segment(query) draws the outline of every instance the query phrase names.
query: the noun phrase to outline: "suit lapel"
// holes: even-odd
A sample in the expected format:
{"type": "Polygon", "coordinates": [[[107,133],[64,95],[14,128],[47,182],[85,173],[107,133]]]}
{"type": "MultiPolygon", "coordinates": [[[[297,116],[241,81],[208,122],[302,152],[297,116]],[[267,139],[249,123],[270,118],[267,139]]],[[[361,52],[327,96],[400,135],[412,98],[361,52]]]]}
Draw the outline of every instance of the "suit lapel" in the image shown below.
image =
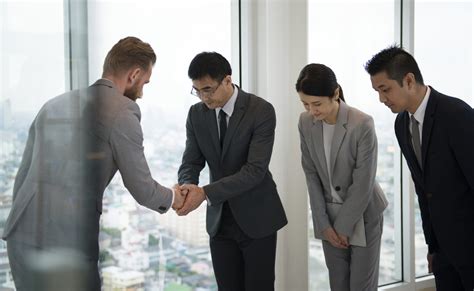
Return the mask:
{"type": "Polygon", "coordinates": [[[232,137],[233,137],[246,111],[246,107],[248,102],[249,97],[247,93],[243,92],[239,87],[239,90],[235,104],[233,112],[229,120],[227,131],[224,138],[223,147],[221,158],[225,155],[230,145],[232,137]]]}
{"type": "Polygon", "coordinates": [[[346,126],[348,118],[349,107],[341,100],[335,128],[332,142],[331,146],[330,163],[331,167],[330,168],[331,174],[333,173],[336,160],[338,153],[343,141],[346,134],[346,126]]]}
{"type": "Polygon", "coordinates": [[[315,151],[317,158],[320,162],[323,172],[326,176],[325,178],[326,182],[329,179],[327,163],[324,150],[323,133],[323,129],[322,122],[314,119],[313,121],[313,125],[311,129],[311,139],[312,145],[311,149],[315,151]]]}
{"type": "Polygon", "coordinates": [[[438,93],[432,88],[430,88],[431,90],[430,96],[428,102],[426,109],[423,123],[422,140],[422,162],[424,167],[427,153],[428,146],[430,141],[432,126],[433,128],[435,109],[436,111],[437,100],[436,96],[437,97],[436,93],[438,93]]]}
{"type": "Polygon", "coordinates": [[[216,115],[215,110],[211,110],[209,109],[203,104],[204,108],[205,106],[205,116],[206,124],[208,125],[209,133],[210,134],[212,143],[214,146],[217,153],[219,157],[221,153],[221,149],[218,135],[218,131],[216,115]]]}

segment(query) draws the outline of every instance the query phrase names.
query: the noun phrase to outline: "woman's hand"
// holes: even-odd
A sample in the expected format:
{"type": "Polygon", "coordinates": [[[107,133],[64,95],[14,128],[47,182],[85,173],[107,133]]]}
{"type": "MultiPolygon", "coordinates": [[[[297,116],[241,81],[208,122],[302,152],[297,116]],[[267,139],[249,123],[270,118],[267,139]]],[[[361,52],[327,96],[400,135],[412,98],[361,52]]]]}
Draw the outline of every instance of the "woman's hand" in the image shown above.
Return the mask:
{"type": "Polygon", "coordinates": [[[332,226],[328,228],[323,231],[324,238],[325,237],[334,247],[339,248],[345,249],[348,247],[346,246],[345,246],[341,240],[341,239],[332,226]]]}
{"type": "Polygon", "coordinates": [[[348,236],[346,236],[342,234],[338,234],[338,236],[343,246],[344,245],[347,249],[349,246],[349,240],[348,236]]]}

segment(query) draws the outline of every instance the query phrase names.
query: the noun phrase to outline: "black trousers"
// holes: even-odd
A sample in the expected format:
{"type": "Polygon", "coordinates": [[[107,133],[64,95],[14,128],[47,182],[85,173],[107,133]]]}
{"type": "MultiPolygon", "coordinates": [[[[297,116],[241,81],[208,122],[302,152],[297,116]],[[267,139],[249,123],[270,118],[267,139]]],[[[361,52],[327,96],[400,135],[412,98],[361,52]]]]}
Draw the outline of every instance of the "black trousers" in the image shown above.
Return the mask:
{"type": "Polygon", "coordinates": [[[464,267],[456,266],[451,262],[449,260],[443,252],[439,251],[440,252],[434,253],[433,260],[433,273],[435,277],[436,287],[436,291],[470,291],[474,290],[474,268],[471,266],[473,265],[464,267]]]}
{"type": "Polygon", "coordinates": [[[237,224],[227,203],[224,203],[224,207],[219,230],[215,236],[210,238],[210,244],[212,260],[219,291],[274,291],[276,245],[277,237],[276,232],[266,237],[257,239],[253,239],[246,235],[237,224]]]}
{"type": "Polygon", "coordinates": [[[72,249],[48,248],[43,248],[26,244],[20,241],[8,239],[7,244],[7,249],[9,261],[14,282],[18,291],[101,291],[97,260],[91,260],[85,255],[72,249]]]}

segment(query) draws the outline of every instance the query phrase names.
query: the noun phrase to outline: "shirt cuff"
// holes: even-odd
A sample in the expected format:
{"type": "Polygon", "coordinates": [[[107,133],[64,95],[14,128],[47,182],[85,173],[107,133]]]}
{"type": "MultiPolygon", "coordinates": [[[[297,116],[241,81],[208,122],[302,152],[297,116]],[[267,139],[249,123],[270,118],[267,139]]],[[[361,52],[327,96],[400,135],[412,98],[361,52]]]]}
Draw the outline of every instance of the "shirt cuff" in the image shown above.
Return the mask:
{"type": "Polygon", "coordinates": [[[210,206],[212,206],[212,204],[208,197],[206,196],[207,205],[210,206]]]}

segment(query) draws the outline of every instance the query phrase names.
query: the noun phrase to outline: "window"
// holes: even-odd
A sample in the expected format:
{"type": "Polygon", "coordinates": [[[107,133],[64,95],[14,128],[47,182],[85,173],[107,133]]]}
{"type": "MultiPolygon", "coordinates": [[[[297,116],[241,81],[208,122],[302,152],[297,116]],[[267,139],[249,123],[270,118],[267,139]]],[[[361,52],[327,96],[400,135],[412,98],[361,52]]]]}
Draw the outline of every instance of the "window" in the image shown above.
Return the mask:
{"type": "Polygon", "coordinates": [[[473,66],[473,45],[474,21],[473,17],[474,11],[474,4],[471,0],[447,1],[439,1],[417,0],[415,4],[415,41],[414,52],[426,83],[442,93],[460,98],[474,106],[474,86],[472,81],[474,77],[473,66]],[[446,21],[442,23],[438,21],[441,17],[446,21]]]}
{"type": "MultiPolygon", "coordinates": [[[[151,44],[158,56],[149,85],[145,86],[143,99],[138,100],[142,113],[145,152],[153,177],[163,185],[171,186],[177,182],[177,173],[185,143],[185,121],[190,106],[200,100],[190,94],[191,82],[187,75],[188,66],[194,56],[203,51],[217,51],[226,57],[231,63],[238,64],[231,54],[232,34],[231,1],[203,0],[158,1],[150,0],[135,1],[129,0],[115,2],[94,0],[88,2],[89,74],[91,83],[100,77],[105,54],[118,39],[131,35],[136,36],[151,44]]],[[[181,287],[203,290],[216,290],[205,224],[205,203],[196,211],[185,217],[179,217],[172,211],[162,216],[137,205],[122,185],[121,179],[117,175],[104,196],[104,210],[102,218],[103,242],[101,267],[104,280],[104,289],[114,285],[125,274],[138,276],[146,290],[159,290],[164,286],[168,288],[181,287]]],[[[200,180],[203,184],[208,184],[209,178],[205,173],[200,180]]],[[[232,67],[237,71],[237,64],[232,67]]]]}
{"type": "MultiPolygon", "coordinates": [[[[378,165],[377,178],[389,201],[389,205],[384,214],[384,225],[381,250],[379,285],[402,281],[401,262],[401,214],[400,195],[401,191],[400,178],[400,153],[393,129],[394,115],[381,103],[371,87],[369,75],[364,71],[364,64],[374,54],[380,50],[398,41],[395,35],[395,24],[399,22],[395,17],[395,1],[390,0],[380,1],[345,1],[311,0],[308,6],[308,58],[309,62],[325,64],[333,69],[343,90],[347,103],[369,114],[374,118],[378,140],[378,165]]],[[[314,239],[312,228],[309,234],[309,268],[310,290],[329,290],[328,275],[324,259],[321,241],[314,239]]],[[[309,226],[312,227],[311,215],[309,215],[309,226]]]]}
{"type": "MultiPolygon", "coordinates": [[[[144,98],[138,102],[142,112],[142,124],[145,142],[145,153],[154,178],[163,185],[172,186],[177,180],[177,173],[185,143],[185,122],[189,107],[200,100],[190,94],[191,82],[187,75],[188,65],[195,55],[203,51],[218,51],[233,64],[235,84],[239,82],[238,42],[234,36],[238,22],[235,11],[235,1],[205,0],[156,1],[150,0],[134,1],[130,0],[114,1],[91,0],[83,3],[82,9],[87,9],[87,15],[64,6],[70,1],[54,0],[37,4],[33,1],[20,2],[0,1],[0,130],[0,225],[4,225],[11,207],[13,182],[23,153],[29,126],[44,102],[74,87],[69,81],[77,79],[77,74],[88,74],[90,84],[101,77],[102,63],[108,50],[121,38],[132,35],[150,43],[157,54],[157,60],[150,84],[145,86],[144,98]],[[69,47],[71,37],[81,33],[68,26],[78,24],[67,17],[88,16],[80,28],[86,32],[88,48],[69,47]],[[68,61],[86,61],[89,70],[85,72],[72,70],[68,61]],[[87,59],[78,60],[68,54],[79,51],[78,55],[87,59]]],[[[139,206],[128,193],[117,175],[105,192],[100,239],[100,268],[104,289],[112,288],[158,290],[216,290],[205,224],[205,205],[186,217],[179,217],[172,211],[163,216],[139,206]]],[[[2,264],[0,271],[0,286],[12,286],[8,264],[2,264]]],[[[0,257],[7,261],[5,243],[0,248],[0,257]]],[[[205,171],[200,180],[204,184],[210,180],[205,171]]]]}
{"type": "MultiPolygon", "coordinates": [[[[27,137],[28,129],[39,109],[45,101],[64,92],[67,87],[65,73],[66,62],[65,53],[63,0],[52,0],[47,2],[0,1],[0,151],[0,217],[1,233],[11,208],[13,184],[14,179],[21,160],[27,137]]],[[[0,246],[0,255],[3,261],[0,270],[0,286],[12,286],[10,271],[6,254],[6,247],[3,240],[0,246]]]]}

